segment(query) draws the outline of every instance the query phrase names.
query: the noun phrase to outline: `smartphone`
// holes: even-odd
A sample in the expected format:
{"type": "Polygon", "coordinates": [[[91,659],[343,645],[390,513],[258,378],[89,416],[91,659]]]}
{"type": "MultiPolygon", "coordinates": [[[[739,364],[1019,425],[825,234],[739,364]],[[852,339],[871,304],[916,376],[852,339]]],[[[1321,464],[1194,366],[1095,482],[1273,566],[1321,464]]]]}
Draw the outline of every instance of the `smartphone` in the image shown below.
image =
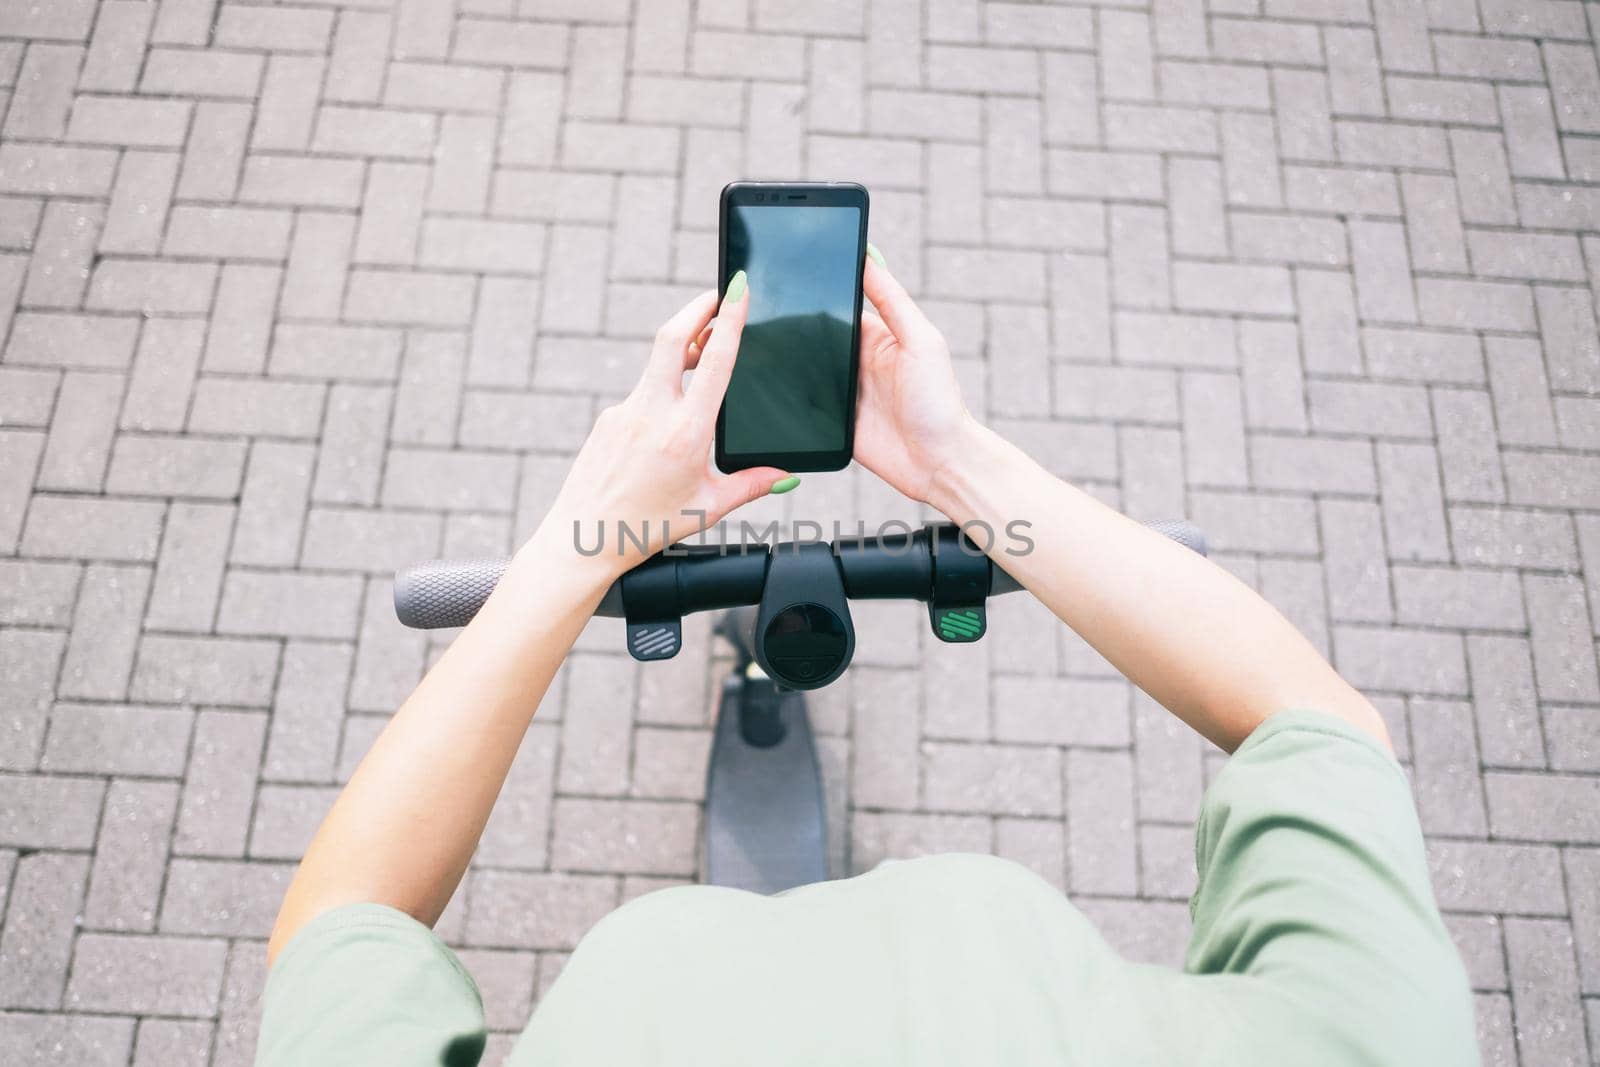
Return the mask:
{"type": "Polygon", "coordinates": [[[796,473],[844,469],[852,457],[862,306],[862,283],[868,222],[868,193],[861,184],[736,182],[721,192],[718,293],[740,269],[746,272],[751,302],[733,374],[718,418],[715,440],[715,465],[724,472],[771,465],[796,473]]]}

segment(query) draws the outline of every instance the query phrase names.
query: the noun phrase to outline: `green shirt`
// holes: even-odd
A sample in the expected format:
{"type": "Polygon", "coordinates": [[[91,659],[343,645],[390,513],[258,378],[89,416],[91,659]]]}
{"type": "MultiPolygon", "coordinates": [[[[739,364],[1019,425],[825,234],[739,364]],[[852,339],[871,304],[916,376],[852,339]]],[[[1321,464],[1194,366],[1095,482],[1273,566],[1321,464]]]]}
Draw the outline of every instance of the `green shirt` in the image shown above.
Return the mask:
{"type": "MultiPolygon", "coordinates": [[[[682,887],[646,895],[609,915],[585,937],[510,1054],[509,1065],[925,1065],[1296,1064],[1476,1065],[1472,1004],[1465,973],[1433,902],[1418,822],[1400,766],[1363,734],[1327,715],[1287,711],[1272,717],[1241,746],[1206,793],[1197,829],[1198,887],[1191,901],[1193,933],[1183,971],[1125,961],[1060,893],[1019,865],[987,856],[953,855],[884,864],[868,874],[766,897],[715,887],[682,887]]],[[[371,1064],[475,1066],[485,1032],[481,1001],[469,974],[428,928],[390,908],[360,904],[328,912],[307,925],[282,952],[267,982],[257,1064],[263,1067],[371,1064]]]]}

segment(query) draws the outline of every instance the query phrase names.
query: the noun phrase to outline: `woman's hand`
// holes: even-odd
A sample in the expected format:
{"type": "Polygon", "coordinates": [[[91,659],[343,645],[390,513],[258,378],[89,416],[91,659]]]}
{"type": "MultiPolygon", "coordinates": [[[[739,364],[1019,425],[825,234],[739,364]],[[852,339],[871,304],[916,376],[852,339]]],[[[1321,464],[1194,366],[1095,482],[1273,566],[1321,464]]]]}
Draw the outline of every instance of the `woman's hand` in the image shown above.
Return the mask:
{"type": "Polygon", "coordinates": [[[870,246],[864,277],[864,291],[879,314],[863,314],[861,338],[861,365],[854,457],[904,495],[938,507],[935,495],[939,473],[958,456],[977,424],[963,402],[946,341],[889,271],[875,247],[870,246]]]}
{"type": "Polygon", "coordinates": [[[600,413],[537,536],[575,538],[590,555],[598,540],[602,557],[620,574],[666,546],[716,523],[736,507],[770,492],[785,492],[799,482],[777,468],[761,467],[722,476],[710,467],[709,456],[718,413],[732,373],[750,302],[745,275],[741,270],[730,283],[719,313],[717,295],[711,290],[695,298],[659,329],[641,379],[626,399],[600,413]],[[619,522],[646,544],[642,551],[634,540],[619,536],[619,522]],[[682,384],[685,371],[697,371],[687,387],[682,384]]]}

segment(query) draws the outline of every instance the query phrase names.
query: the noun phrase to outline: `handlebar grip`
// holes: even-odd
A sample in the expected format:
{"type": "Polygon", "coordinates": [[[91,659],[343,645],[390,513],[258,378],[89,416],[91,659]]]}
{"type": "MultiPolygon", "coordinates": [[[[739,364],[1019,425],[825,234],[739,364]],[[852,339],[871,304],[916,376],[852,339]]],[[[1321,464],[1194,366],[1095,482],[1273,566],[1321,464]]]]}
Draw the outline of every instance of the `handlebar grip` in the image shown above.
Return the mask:
{"type": "MultiPolygon", "coordinates": [[[[1208,547],[1204,531],[1186,520],[1156,520],[1144,524],[1150,529],[1188,548],[1204,557],[1208,554],[1208,547]]],[[[992,568],[990,594],[995,595],[1022,590],[1021,583],[997,565],[992,568]]]]}
{"type": "Polygon", "coordinates": [[[407,627],[428,629],[464,626],[470,621],[493,591],[510,563],[509,558],[464,560],[435,560],[415,565],[397,574],[394,583],[394,604],[399,620],[407,627]]]}
{"type": "Polygon", "coordinates": [[[1203,557],[1208,556],[1208,544],[1203,530],[1187,520],[1156,520],[1145,523],[1147,527],[1160,534],[1185,546],[1203,557]]]}

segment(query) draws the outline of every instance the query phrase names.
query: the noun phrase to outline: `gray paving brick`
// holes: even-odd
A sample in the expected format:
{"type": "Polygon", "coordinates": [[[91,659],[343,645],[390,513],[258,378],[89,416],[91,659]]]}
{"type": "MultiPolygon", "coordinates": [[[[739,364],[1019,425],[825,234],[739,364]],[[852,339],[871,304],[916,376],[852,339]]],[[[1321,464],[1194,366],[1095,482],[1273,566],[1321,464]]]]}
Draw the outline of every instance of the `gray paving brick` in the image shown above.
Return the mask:
{"type": "Polygon", "coordinates": [[[1379,442],[1376,449],[1388,551],[1392,560],[1443,560],[1449,557],[1437,452],[1432,446],[1379,442]]]}
{"type": "MultiPolygon", "coordinates": [[[[115,1067],[127,1063],[133,1042],[134,1020],[126,1018],[63,1015],[27,1012],[4,1012],[0,1017],[0,1054],[5,1056],[8,1062],[39,1063],[60,1059],[90,1067],[115,1067]]],[[[55,6],[40,6],[30,10],[53,10],[55,6]]],[[[9,8],[8,12],[29,9],[25,8],[9,8]]]]}
{"type": "MultiPolygon", "coordinates": [[[[475,854],[475,862],[495,867],[537,869],[547,866],[552,802],[551,783],[554,779],[561,730],[555,723],[537,722],[531,726],[522,743],[475,854]]],[[[646,767],[641,763],[640,774],[646,773],[646,767]]]]}
{"type": "Polygon", "coordinates": [[[1539,327],[1552,386],[1559,390],[1593,392],[1600,383],[1600,339],[1597,335],[1592,301],[1579,290],[1539,286],[1535,290],[1539,327]]]}
{"type": "Polygon", "coordinates": [[[556,783],[561,792],[612,795],[627,793],[630,779],[632,727],[636,697],[637,670],[620,669],[617,660],[608,656],[580,656],[573,659],[567,676],[566,707],[569,713],[563,716],[562,754],[556,783]]]}
{"type": "Polygon", "coordinates": [[[4,129],[5,136],[19,139],[38,138],[60,138],[65,134],[74,96],[73,90],[84,56],[84,49],[79,45],[37,43],[30,47],[23,59],[4,129]]]}
{"type": "Polygon", "coordinates": [[[1538,915],[1566,915],[1567,905],[1563,884],[1560,851],[1548,846],[1464,840],[1435,839],[1428,844],[1430,875],[1440,906],[1446,911],[1475,912],[1515,912],[1538,915]]]}
{"type": "Polygon", "coordinates": [[[166,95],[249,99],[259,91],[266,64],[265,55],[211,48],[203,50],[158,47],[151,50],[145,61],[140,86],[145,93],[166,95]]]}
{"type": "Polygon", "coordinates": [[[10,427],[48,427],[61,375],[53,371],[22,368],[0,368],[0,424],[10,427]]]}
{"type": "Polygon", "coordinates": [[[163,249],[167,255],[224,259],[283,259],[288,249],[291,218],[290,211],[280,209],[179,205],[173,208],[168,219],[163,249]]]}
{"type": "Polygon", "coordinates": [[[106,213],[105,223],[99,234],[98,250],[102,252],[125,253],[155,253],[159,248],[178,174],[180,155],[171,152],[131,151],[124,154],[106,213]]]}
{"type": "Polygon", "coordinates": [[[125,696],[151,578],[151,568],[94,564],[87,568],[81,586],[70,639],[57,688],[59,695],[77,698],[118,699],[125,696]]]}
{"type": "Polygon", "coordinates": [[[1520,585],[1514,572],[1402,565],[1395,565],[1391,573],[1395,594],[1397,619],[1400,623],[1469,629],[1520,630],[1525,625],[1520,585]]]}
{"type": "Polygon", "coordinates": [[[175,783],[114,780],[109,784],[93,865],[89,874],[87,898],[83,906],[84,924],[90,928],[124,931],[148,931],[153,928],[158,900],[166,874],[167,850],[179,792],[175,783]]]}
{"type": "Polygon", "coordinates": [[[851,872],[856,873],[870,870],[886,859],[903,859],[952,851],[981,853],[990,851],[993,834],[990,819],[966,815],[876,813],[857,810],[851,822],[851,872]]]}
{"type": "Polygon", "coordinates": [[[165,505],[158,502],[101,498],[36,495],[29,505],[21,545],[23,554],[47,558],[63,557],[143,562],[154,559],[165,505]]]}
{"type": "Polygon", "coordinates": [[[426,651],[427,637],[422,633],[405,629],[394,616],[391,582],[373,579],[368,584],[357,651],[348,700],[351,709],[390,713],[401,703],[421,677],[426,651]]]}
{"type": "Polygon", "coordinates": [[[1541,775],[1503,771],[1488,771],[1484,775],[1491,831],[1498,836],[1533,841],[1592,844],[1600,838],[1600,778],[1552,774],[1541,775]]]}
{"type": "Polygon", "coordinates": [[[193,716],[187,709],[151,706],[57,703],[51,712],[49,733],[39,767],[49,771],[168,777],[181,777],[186,763],[193,716]]]}
{"type": "Polygon", "coordinates": [[[231,505],[175,502],[168,515],[144,624],[152,628],[196,632],[211,630],[234,522],[235,508],[231,505]]]}
{"type": "Polygon", "coordinates": [[[1358,687],[1389,691],[1441,695],[1464,695],[1467,691],[1467,673],[1462,641],[1460,635],[1415,629],[1387,629],[1341,625],[1333,628],[1334,663],[1345,677],[1358,687]]]}
{"type": "Polygon", "coordinates": [[[1472,708],[1468,703],[1452,701],[1411,700],[1409,718],[1413,742],[1411,751],[1413,786],[1420,819],[1425,832],[1478,837],[1487,833],[1487,819],[1482,788],[1477,772],[1479,756],[1475,740],[1472,708]]]}
{"type": "MultiPolygon", "coordinates": [[[[710,277],[717,191],[731,174],[857,178],[873,186],[876,240],[950,340],[971,405],[1056,471],[1138,515],[1187,513],[1206,527],[1221,563],[1258,587],[1377,698],[1418,785],[1441,898],[1472,971],[1486,1057],[1526,1063],[1572,1059],[1597,931],[1575,865],[1588,824],[1547,817],[1598,768],[1592,697],[1600,471],[1600,331],[1595,328],[1600,91],[1588,15],[1579,3],[1161,5],[1099,11],[893,0],[852,8],[542,0],[295,7],[73,0],[1,12],[0,87],[19,86],[0,155],[0,554],[4,713],[19,740],[0,763],[47,788],[0,799],[22,848],[94,849],[104,794],[179,792],[177,859],[144,845],[138,818],[109,822],[91,862],[89,923],[144,933],[165,879],[159,936],[241,939],[222,951],[215,1007],[194,1018],[22,1015],[22,1059],[248,1063],[253,1055],[265,931],[289,864],[240,860],[246,848],[292,860],[328,800],[442,643],[396,623],[384,571],[430,554],[503,554],[546,508],[598,402],[630,389],[654,322],[710,277]],[[1505,913],[1572,936],[1577,986],[1503,960],[1505,913]],[[300,622],[285,591],[339,588],[337,622],[300,622]],[[261,711],[202,711],[198,754],[187,758],[195,704],[261,711]],[[1480,762],[1489,769],[1487,825],[1474,820],[1480,762]],[[211,635],[217,625],[270,631],[267,640],[211,635]]],[[[1178,960],[1187,935],[1185,838],[1208,760],[1194,736],[1124,683],[1035,603],[996,602],[997,640],[957,651],[899,640],[915,611],[863,614],[861,668],[815,699],[840,873],[895,856],[952,848],[1007,855],[1063,885],[1102,878],[1085,911],[1136,958],[1178,960]],[[966,779],[946,772],[1014,750],[1058,762],[1063,741],[1118,783],[1085,814],[1067,773],[1063,815],[997,815],[994,782],[967,813],[929,814],[966,779]]],[[[672,664],[629,672],[625,695],[563,671],[479,854],[521,878],[504,898],[474,881],[440,929],[473,942],[493,1020],[513,1028],[586,926],[625,897],[689,878],[710,698],[703,616],[672,664]],[[597,810],[682,837],[641,868],[597,810]],[[584,757],[561,739],[588,729],[622,742],[584,757]],[[564,830],[552,804],[563,775],[578,789],[564,830]],[[615,724],[564,714],[567,700],[611,710],[615,724]]],[[[899,513],[889,491],[847,477],[810,490],[813,510],[899,513]]],[[[580,646],[612,667],[616,627],[594,627],[580,646]]]]}
{"type": "Polygon", "coordinates": [[[122,401],[124,380],[122,375],[73,371],[63,375],[57,397],[51,430],[34,483],[38,488],[95,491],[100,489],[116,424],[116,413],[122,401]]]}
{"type": "Polygon", "coordinates": [[[11,1008],[57,1008],[61,1004],[71,955],[76,912],[82,899],[89,864],[86,856],[63,853],[36,852],[18,858],[4,928],[0,935],[0,1002],[11,1008]]]}
{"type": "Polygon", "coordinates": [[[0,774],[0,798],[6,802],[0,809],[0,843],[19,848],[87,849],[92,847],[104,784],[95,780],[67,777],[0,774]]]}
{"type": "Polygon", "coordinates": [[[213,1038],[213,1023],[201,1020],[145,1019],[140,1021],[134,1044],[133,1063],[136,1067],[146,1067],[153,1064],[201,1064],[209,1055],[213,1038]]]}
{"type": "Polygon", "coordinates": [[[1134,785],[1132,760],[1127,753],[1068,750],[1064,764],[1068,842],[1068,883],[1073,892],[1131,895],[1137,892],[1137,836],[1135,832],[1133,800],[1134,785]]]}
{"type": "Polygon", "coordinates": [[[1332,618],[1338,620],[1388,622],[1393,616],[1380,511],[1376,505],[1366,501],[1342,500],[1323,500],[1318,504],[1332,618]]]}
{"type": "MultiPolygon", "coordinates": [[[[197,106],[177,190],[179,197],[216,201],[231,199],[239,189],[253,110],[248,103],[201,101],[197,106]]],[[[256,189],[258,196],[266,194],[274,171],[281,177],[281,169],[276,163],[260,163],[256,189]]]]}
{"type": "Polygon", "coordinates": [[[1248,551],[1314,554],[1320,549],[1315,507],[1310,499],[1302,496],[1215,491],[1196,491],[1191,494],[1191,517],[1206,530],[1212,549],[1219,551],[1248,551]]]}
{"type": "Polygon", "coordinates": [[[107,491],[118,494],[212,498],[231,498],[238,492],[242,481],[246,447],[242,442],[159,435],[124,435],[119,436],[113,449],[106,479],[107,491]]]}
{"type": "Polygon", "coordinates": [[[209,309],[217,275],[216,265],[207,263],[154,261],[104,257],[99,260],[91,276],[85,306],[89,309],[138,313],[146,315],[203,313],[209,309]]]}
{"type": "Polygon", "coordinates": [[[318,827],[322,823],[338,794],[339,788],[290,785],[263,785],[258,792],[250,824],[248,854],[253,858],[292,860],[303,855],[318,827]]]}
{"type": "Polygon", "coordinates": [[[111,187],[118,154],[109,149],[13,143],[0,146],[0,192],[44,194],[63,196],[103,196],[111,187]]]}
{"type": "Polygon", "coordinates": [[[666,801],[558,798],[554,804],[551,861],[561,869],[599,872],[634,871],[650,874],[691,876],[696,872],[700,812],[694,804],[666,801]]]}
{"type": "Polygon", "coordinates": [[[1522,1007],[1516,1027],[1517,1049],[1525,1063],[1580,1062],[1586,1047],[1570,928],[1563,922],[1508,917],[1503,923],[1511,986],[1517,1004],[1522,1007]]]}
{"type": "Polygon", "coordinates": [[[919,723],[916,676],[910,672],[876,669],[858,671],[851,682],[855,713],[852,717],[852,795],[859,806],[898,809],[916,809],[920,792],[918,758],[919,723]]]}
{"type": "MultiPolygon", "coordinates": [[[[1000,677],[994,681],[994,738],[999,741],[1032,744],[1103,746],[1125,746],[1131,741],[1128,685],[1122,679],[1098,680],[1053,678],[1000,677]]],[[[933,770],[936,761],[930,764],[929,790],[934,789],[933,770]]]]}
{"type": "Polygon", "coordinates": [[[46,205],[43,218],[34,246],[22,299],[24,304],[37,307],[76,308],[82,303],[92,255],[104,223],[105,211],[103,205],[53,201],[46,205]]]}
{"type": "MultiPolygon", "coordinates": [[[[312,499],[325,503],[371,504],[377,501],[384,460],[383,434],[390,417],[392,391],[387,388],[339,384],[331,388],[327,404],[328,414],[316,463],[312,499]]],[[[310,452],[296,449],[291,454],[286,447],[281,468],[309,476],[310,452]]]]}
{"type": "Polygon", "coordinates": [[[264,706],[268,703],[278,658],[278,646],[270,641],[195,637],[147,636],[142,639],[130,689],[130,697],[135,700],[211,703],[264,706]]]}
{"type": "Polygon", "coordinates": [[[122,403],[121,428],[150,431],[175,431],[183,429],[205,339],[204,323],[192,320],[155,319],[146,321],[122,403]]]}
{"type": "Polygon", "coordinates": [[[218,1006],[227,944],[223,941],[140,935],[87,933],[78,938],[72,975],[64,1000],[75,1010],[156,1014],[205,1017],[214,1014],[218,1006]]]}
{"type": "Polygon", "coordinates": [[[77,591],[79,568],[73,564],[14,560],[0,560],[0,620],[8,624],[63,627],[68,624],[77,591]]]}
{"type": "Polygon", "coordinates": [[[586,930],[616,906],[618,890],[616,878],[591,875],[479,870],[469,875],[469,903],[465,934],[465,943],[479,947],[572,949],[586,930]]]}
{"type": "Polygon", "coordinates": [[[1528,574],[1522,579],[1527,603],[1536,677],[1540,698],[1548,700],[1594,702],[1600,699],[1600,677],[1597,673],[1594,642],[1590,638],[1584,583],[1575,577],[1560,577],[1528,574]]]}

